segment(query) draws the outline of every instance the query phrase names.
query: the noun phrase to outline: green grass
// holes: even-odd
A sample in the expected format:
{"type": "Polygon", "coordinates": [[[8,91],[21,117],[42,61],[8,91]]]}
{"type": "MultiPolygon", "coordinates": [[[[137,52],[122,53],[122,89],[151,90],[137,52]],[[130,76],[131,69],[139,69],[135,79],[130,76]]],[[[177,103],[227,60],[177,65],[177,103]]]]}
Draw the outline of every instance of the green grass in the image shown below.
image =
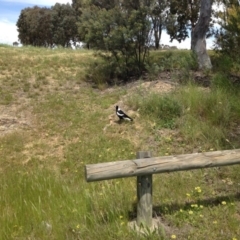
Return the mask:
{"type": "Polygon", "coordinates": [[[159,127],[168,128],[174,128],[175,126],[175,120],[182,115],[182,108],[178,101],[173,95],[174,94],[165,94],[161,95],[158,93],[150,93],[138,92],[129,99],[129,103],[134,109],[138,109],[141,113],[143,115],[147,116],[151,119],[154,119],[159,127]]]}
{"type": "MultiPolygon", "coordinates": [[[[171,239],[171,235],[176,235],[176,239],[220,239],[236,239],[240,237],[239,225],[240,221],[239,208],[239,166],[217,168],[153,175],[153,197],[154,213],[159,214],[164,224],[168,226],[168,230],[151,234],[147,237],[141,236],[128,228],[127,224],[136,214],[136,178],[129,178],[90,183],[85,182],[84,164],[122,160],[136,158],[136,152],[140,150],[151,150],[154,156],[239,148],[239,136],[238,129],[240,116],[239,93],[235,88],[227,87],[226,78],[219,72],[212,72],[214,85],[210,88],[204,88],[191,84],[185,84],[168,93],[157,93],[140,88],[114,87],[102,91],[93,88],[86,82],[86,68],[92,63],[94,56],[91,51],[72,51],[68,49],[51,50],[31,47],[15,48],[0,45],[1,62],[0,91],[0,108],[3,114],[0,118],[1,127],[10,128],[6,132],[1,128],[0,137],[0,212],[0,239],[171,239]],[[126,122],[118,124],[114,112],[116,103],[121,103],[125,107],[132,110],[133,123],[126,122]],[[18,128],[12,123],[19,123],[18,128]],[[12,117],[17,120],[11,122],[12,117]]],[[[165,55],[183,64],[171,63],[171,72],[178,71],[185,65],[188,52],[175,51],[169,53],[154,52],[154,58],[164,60],[165,55]]],[[[187,83],[190,75],[186,75],[187,83]]]]}
{"type": "MultiPolygon", "coordinates": [[[[234,128],[239,124],[240,114],[240,108],[238,104],[239,92],[229,91],[223,88],[215,87],[212,89],[204,89],[190,83],[190,84],[178,88],[171,93],[161,95],[157,93],[138,92],[129,99],[129,103],[134,109],[138,109],[142,115],[147,116],[148,119],[154,119],[154,125],[153,132],[157,129],[177,129],[179,137],[180,137],[182,142],[192,148],[198,148],[198,151],[204,151],[221,149],[238,148],[239,144],[238,137],[234,137],[233,134],[234,128]]],[[[168,142],[172,145],[172,140],[168,142]]]]}

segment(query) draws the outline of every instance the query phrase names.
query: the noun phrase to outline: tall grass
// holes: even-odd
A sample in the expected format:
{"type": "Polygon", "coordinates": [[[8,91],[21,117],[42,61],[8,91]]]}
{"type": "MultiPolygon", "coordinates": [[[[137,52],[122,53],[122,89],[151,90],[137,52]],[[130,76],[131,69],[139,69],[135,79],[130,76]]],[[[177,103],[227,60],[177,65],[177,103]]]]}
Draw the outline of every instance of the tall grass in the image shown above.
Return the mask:
{"type": "MultiPolygon", "coordinates": [[[[240,108],[236,104],[238,100],[239,94],[234,94],[233,92],[229,92],[222,88],[218,88],[210,90],[201,89],[195,86],[190,86],[185,88],[184,88],[179,92],[180,96],[179,99],[184,107],[185,110],[183,118],[180,122],[180,126],[185,134],[190,137],[191,140],[195,139],[196,141],[200,139],[201,141],[206,143],[208,140],[208,147],[211,148],[218,149],[225,148],[232,148],[234,145],[230,146],[229,140],[231,136],[234,125],[239,122],[239,116],[240,108]]],[[[239,145],[235,146],[239,148],[239,145]]]]}
{"type": "Polygon", "coordinates": [[[0,219],[1,225],[0,235],[2,239],[28,238],[49,239],[89,239],[94,238],[103,239],[110,234],[114,239],[125,235],[127,240],[134,236],[134,232],[123,233],[127,230],[127,209],[131,210],[131,203],[135,197],[130,192],[124,190],[128,186],[122,180],[116,181],[112,181],[88,185],[78,175],[80,174],[75,171],[71,174],[71,178],[63,178],[45,169],[32,168],[31,170],[21,167],[7,172],[0,178],[1,190],[1,215],[0,219]],[[98,231],[92,231],[93,229],[98,231]]]}
{"type": "Polygon", "coordinates": [[[192,146],[202,146],[197,150],[204,151],[211,149],[220,149],[235,148],[239,147],[238,139],[231,138],[232,132],[235,125],[239,124],[240,110],[238,103],[239,94],[221,87],[214,87],[212,89],[201,88],[191,83],[187,85],[176,89],[174,92],[162,95],[157,93],[146,93],[143,95],[138,93],[129,100],[129,104],[140,111],[142,115],[154,120],[160,127],[173,129],[177,128],[187,145],[191,143],[192,146]]]}
{"type": "Polygon", "coordinates": [[[161,95],[157,93],[140,93],[142,94],[137,93],[137,94],[132,96],[129,100],[129,104],[135,109],[138,109],[143,116],[147,116],[151,119],[154,119],[160,127],[173,128],[175,127],[175,120],[182,115],[182,108],[175,97],[172,95],[167,94],[161,95]]]}

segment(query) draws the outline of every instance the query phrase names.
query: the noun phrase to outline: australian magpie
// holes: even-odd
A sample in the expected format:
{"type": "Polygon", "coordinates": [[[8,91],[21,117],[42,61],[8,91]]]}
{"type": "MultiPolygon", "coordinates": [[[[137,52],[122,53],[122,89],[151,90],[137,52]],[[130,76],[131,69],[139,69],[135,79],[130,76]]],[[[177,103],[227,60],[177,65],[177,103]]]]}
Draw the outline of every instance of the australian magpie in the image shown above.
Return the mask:
{"type": "Polygon", "coordinates": [[[116,106],[116,113],[120,120],[124,119],[125,120],[133,121],[133,119],[123,112],[119,107],[120,106],[116,106]]]}

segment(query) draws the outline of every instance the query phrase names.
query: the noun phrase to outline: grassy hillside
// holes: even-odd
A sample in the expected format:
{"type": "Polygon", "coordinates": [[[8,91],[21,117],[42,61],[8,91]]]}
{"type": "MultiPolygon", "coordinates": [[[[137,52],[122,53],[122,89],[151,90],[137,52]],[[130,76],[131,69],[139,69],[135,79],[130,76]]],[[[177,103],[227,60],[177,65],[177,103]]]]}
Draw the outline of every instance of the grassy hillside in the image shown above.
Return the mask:
{"type": "Polygon", "coordinates": [[[206,88],[189,82],[197,73],[190,70],[194,68],[194,62],[189,53],[185,51],[167,52],[156,52],[152,54],[151,74],[146,79],[120,86],[93,88],[89,81],[89,66],[96,58],[91,51],[81,50],[75,51],[64,49],[52,50],[28,47],[20,48],[0,46],[0,191],[0,239],[131,239],[223,239],[240,239],[240,204],[239,200],[240,166],[236,166],[154,175],[153,198],[154,212],[161,217],[166,230],[151,234],[147,237],[139,236],[128,228],[128,222],[135,216],[136,194],[136,178],[111,180],[93,183],[86,183],[84,175],[84,164],[137,158],[135,153],[140,150],[151,150],[155,156],[240,148],[240,120],[239,91],[231,85],[219,70],[219,65],[215,64],[214,73],[204,73],[204,78],[212,80],[213,84],[206,88]],[[133,123],[127,122],[119,123],[114,111],[117,103],[135,119],[133,123]]]}

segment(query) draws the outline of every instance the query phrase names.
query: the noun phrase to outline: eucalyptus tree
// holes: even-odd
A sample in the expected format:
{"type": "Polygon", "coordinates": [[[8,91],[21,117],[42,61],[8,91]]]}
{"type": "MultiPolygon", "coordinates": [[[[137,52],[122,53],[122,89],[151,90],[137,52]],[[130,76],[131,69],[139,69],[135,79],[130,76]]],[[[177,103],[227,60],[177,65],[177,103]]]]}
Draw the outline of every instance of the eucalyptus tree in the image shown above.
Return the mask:
{"type": "Polygon", "coordinates": [[[198,63],[200,69],[211,69],[212,67],[211,61],[206,48],[206,35],[209,29],[210,21],[211,21],[212,5],[212,0],[201,0],[200,14],[197,22],[195,26],[192,31],[191,41],[191,45],[193,52],[197,55],[198,63]]]}
{"type": "Polygon", "coordinates": [[[212,8],[213,0],[171,0],[170,7],[170,11],[169,18],[167,26],[167,30],[170,35],[172,41],[174,38],[180,42],[190,36],[191,38],[191,48],[196,55],[198,60],[198,64],[200,69],[204,68],[211,69],[212,67],[211,61],[206,49],[206,37],[209,30],[212,13],[212,8]]]}
{"type": "Polygon", "coordinates": [[[200,1],[202,0],[171,0],[170,3],[170,11],[168,15],[168,18],[167,31],[170,36],[171,42],[174,38],[180,42],[184,40],[188,37],[189,37],[189,31],[191,32],[194,28],[197,22],[199,15],[200,5],[200,1]]]}
{"type": "Polygon", "coordinates": [[[61,4],[57,3],[51,8],[52,12],[52,22],[54,30],[53,31],[53,40],[56,45],[60,45],[64,47],[70,47],[72,43],[75,44],[78,40],[77,16],[76,12],[73,7],[69,4],[61,4]]]}
{"type": "Polygon", "coordinates": [[[153,33],[154,45],[156,49],[159,49],[161,37],[162,35],[162,30],[166,28],[167,18],[168,15],[169,1],[165,0],[152,0],[150,6],[149,17],[150,17],[153,33]]]}
{"type": "Polygon", "coordinates": [[[32,7],[34,8],[26,8],[21,11],[20,15],[16,24],[18,28],[18,33],[19,33],[18,37],[22,44],[24,45],[43,46],[48,47],[46,46],[51,46],[53,43],[53,35],[52,37],[53,28],[51,18],[52,20],[51,10],[48,8],[41,8],[37,6],[32,7]]]}

